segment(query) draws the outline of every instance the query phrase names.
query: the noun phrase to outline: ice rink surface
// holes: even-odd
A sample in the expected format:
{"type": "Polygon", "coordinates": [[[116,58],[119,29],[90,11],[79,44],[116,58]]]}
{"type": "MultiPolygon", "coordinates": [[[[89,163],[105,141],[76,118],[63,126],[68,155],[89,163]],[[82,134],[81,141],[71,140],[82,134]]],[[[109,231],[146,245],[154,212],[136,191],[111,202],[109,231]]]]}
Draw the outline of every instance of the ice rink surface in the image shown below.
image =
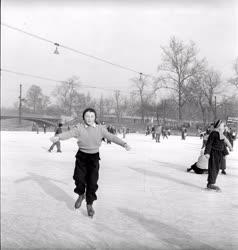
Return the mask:
{"type": "Polygon", "coordinates": [[[157,144],[148,136],[137,134],[128,134],[125,140],[132,146],[133,150],[128,152],[123,148],[114,144],[103,143],[100,149],[100,171],[98,195],[98,199],[94,204],[96,213],[93,219],[87,217],[85,201],[79,210],[74,210],[74,203],[77,196],[73,191],[74,185],[72,178],[77,147],[76,139],[72,139],[62,142],[62,153],[46,152],[51,144],[49,139],[54,133],[16,132],[1,132],[1,245],[2,249],[136,249],[148,249],[169,250],[178,249],[229,250],[238,250],[238,141],[235,141],[234,151],[227,158],[227,176],[219,174],[217,184],[223,189],[221,193],[205,190],[207,175],[197,175],[193,173],[187,173],[186,169],[196,161],[199,155],[202,142],[198,137],[189,137],[183,142],[179,136],[171,136],[157,144]]]}

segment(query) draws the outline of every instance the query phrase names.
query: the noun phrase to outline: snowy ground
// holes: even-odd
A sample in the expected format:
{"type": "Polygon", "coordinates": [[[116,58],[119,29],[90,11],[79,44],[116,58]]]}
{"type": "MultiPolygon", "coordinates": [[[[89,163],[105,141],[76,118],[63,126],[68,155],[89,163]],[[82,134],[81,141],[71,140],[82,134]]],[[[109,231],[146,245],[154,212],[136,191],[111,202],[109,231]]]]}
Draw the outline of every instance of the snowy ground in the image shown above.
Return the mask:
{"type": "Polygon", "coordinates": [[[132,134],[127,136],[126,140],[134,149],[128,152],[119,146],[103,144],[101,148],[100,177],[99,182],[98,199],[94,204],[96,212],[94,219],[87,218],[85,202],[79,210],[74,210],[74,202],[77,196],[73,193],[74,185],[72,178],[74,166],[74,156],[77,150],[75,138],[62,142],[63,153],[48,153],[47,149],[50,145],[49,138],[53,133],[42,134],[36,134],[32,132],[1,132],[1,243],[2,249],[35,249],[160,249],[167,250],[180,249],[207,250],[222,249],[227,250],[238,249],[238,141],[235,142],[235,149],[227,159],[227,176],[219,175],[217,182],[222,189],[221,193],[205,190],[207,176],[187,173],[185,169],[195,162],[198,156],[202,141],[197,137],[188,137],[186,141],[181,141],[180,137],[173,136],[157,145],[149,136],[132,134]]]}

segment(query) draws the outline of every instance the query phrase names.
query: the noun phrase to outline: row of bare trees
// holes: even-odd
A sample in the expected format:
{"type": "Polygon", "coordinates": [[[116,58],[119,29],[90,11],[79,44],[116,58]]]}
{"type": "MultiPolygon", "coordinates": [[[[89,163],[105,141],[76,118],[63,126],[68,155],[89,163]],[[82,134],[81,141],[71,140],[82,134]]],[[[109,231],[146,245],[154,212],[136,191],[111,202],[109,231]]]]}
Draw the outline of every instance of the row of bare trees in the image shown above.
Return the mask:
{"type": "Polygon", "coordinates": [[[59,114],[74,116],[80,115],[85,107],[91,106],[97,109],[101,118],[107,114],[115,114],[119,123],[122,116],[129,115],[140,115],[143,122],[146,116],[151,116],[177,119],[180,121],[185,120],[201,120],[205,123],[219,117],[223,118],[228,115],[235,115],[238,113],[237,96],[232,96],[226,97],[226,92],[225,85],[228,89],[233,86],[238,89],[238,58],[234,65],[234,75],[224,83],[220,73],[210,68],[205,58],[198,60],[198,50],[193,42],[185,43],[172,36],[168,46],[161,47],[162,51],[161,56],[161,62],[155,76],[140,74],[131,80],[130,91],[126,94],[122,94],[119,90],[115,90],[110,96],[97,98],[92,97],[89,93],[84,95],[80,90],[80,82],[78,77],[72,77],[58,85],[53,92],[51,98],[43,94],[41,89],[38,85],[33,85],[28,89],[24,106],[26,110],[36,113],[42,113],[54,115],[59,114]],[[50,102],[54,98],[54,104],[50,102]]]}

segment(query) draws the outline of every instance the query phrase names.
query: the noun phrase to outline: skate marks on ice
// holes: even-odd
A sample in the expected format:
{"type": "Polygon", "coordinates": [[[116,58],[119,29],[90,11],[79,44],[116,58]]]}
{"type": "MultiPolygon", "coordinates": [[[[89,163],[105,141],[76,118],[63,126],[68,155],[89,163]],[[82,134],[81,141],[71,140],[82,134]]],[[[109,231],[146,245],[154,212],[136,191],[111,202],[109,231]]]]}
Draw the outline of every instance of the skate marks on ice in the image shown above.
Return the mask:
{"type": "Polygon", "coordinates": [[[140,173],[144,175],[150,176],[151,177],[155,177],[153,178],[157,177],[163,179],[164,179],[180,184],[187,186],[194,187],[192,188],[200,189],[201,191],[201,186],[198,186],[194,184],[187,182],[184,181],[167,175],[157,172],[145,169],[144,169],[129,167],[130,169],[140,173]]]}
{"type": "Polygon", "coordinates": [[[184,172],[187,168],[187,166],[186,165],[182,165],[168,162],[164,162],[156,160],[151,160],[154,162],[159,165],[158,166],[158,167],[162,167],[169,168],[184,172]]]}
{"type": "MultiPolygon", "coordinates": [[[[177,228],[173,226],[163,223],[156,219],[149,219],[147,218],[142,214],[135,211],[123,208],[118,208],[119,212],[120,212],[135,221],[135,223],[141,225],[145,230],[154,235],[155,239],[156,237],[159,242],[165,243],[163,244],[168,247],[162,249],[164,250],[180,249],[183,250],[217,250],[217,248],[214,248],[207,244],[200,242],[188,234],[177,228]]],[[[158,250],[160,249],[159,247],[158,250]]]]}
{"type": "Polygon", "coordinates": [[[55,184],[53,183],[55,182],[66,185],[68,184],[63,182],[62,181],[51,178],[46,177],[35,173],[28,172],[28,176],[24,178],[18,179],[14,181],[17,184],[27,181],[32,181],[38,184],[45,193],[53,198],[58,201],[65,203],[65,204],[68,208],[69,209],[74,211],[74,202],[75,202],[73,198],[69,196],[66,192],[55,184]]]}

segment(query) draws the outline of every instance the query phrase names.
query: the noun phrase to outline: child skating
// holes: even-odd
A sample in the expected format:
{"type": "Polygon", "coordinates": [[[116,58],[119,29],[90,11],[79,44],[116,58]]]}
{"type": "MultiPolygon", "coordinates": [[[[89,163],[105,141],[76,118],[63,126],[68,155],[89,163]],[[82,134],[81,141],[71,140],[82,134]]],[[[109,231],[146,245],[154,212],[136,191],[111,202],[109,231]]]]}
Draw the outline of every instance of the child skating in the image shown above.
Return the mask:
{"type": "Polygon", "coordinates": [[[99,162],[100,158],[99,153],[99,147],[101,146],[102,138],[105,138],[123,147],[127,150],[130,150],[130,146],[125,142],[113,134],[108,132],[105,126],[96,124],[96,112],[93,108],[89,108],[83,111],[83,116],[84,124],[80,124],[78,127],[53,137],[50,139],[54,142],[57,142],[61,140],[65,140],[74,137],[78,139],[78,143],[79,149],[76,155],[76,159],[74,173],[73,178],[75,182],[75,186],[74,192],[78,194],[79,196],[75,203],[75,208],[77,209],[81,207],[82,201],[86,198],[88,216],[93,217],[95,212],[92,205],[95,200],[97,200],[96,192],[98,188],[97,184],[99,173],[99,162]]]}

